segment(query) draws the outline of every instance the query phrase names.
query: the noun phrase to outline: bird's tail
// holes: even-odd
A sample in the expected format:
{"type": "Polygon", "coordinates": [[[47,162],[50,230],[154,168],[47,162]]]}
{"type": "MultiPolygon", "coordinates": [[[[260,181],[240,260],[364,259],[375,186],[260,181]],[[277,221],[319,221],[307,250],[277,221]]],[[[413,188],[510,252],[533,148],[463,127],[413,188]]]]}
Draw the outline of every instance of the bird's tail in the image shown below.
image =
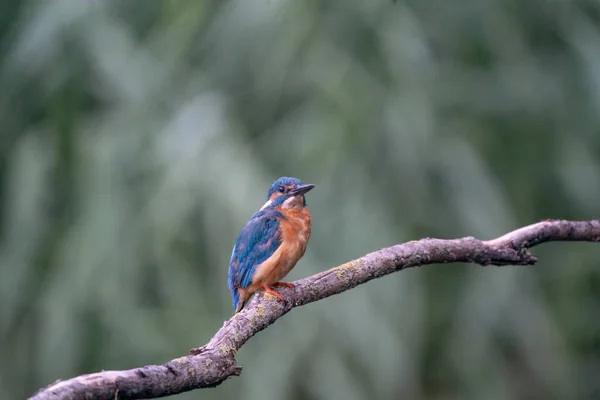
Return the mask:
{"type": "Polygon", "coordinates": [[[238,306],[240,310],[242,307],[240,306],[239,297],[239,293],[238,289],[234,288],[231,289],[233,307],[235,311],[235,312],[239,312],[238,308],[238,306]]]}
{"type": "Polygon", "coordinates": [[[252,296],[242,299],[240,299],[240,297],[238,289],[232,289],[233,305],[235,312],[236,313],[240,312],[246,305],[249,301],[252,296]]]}

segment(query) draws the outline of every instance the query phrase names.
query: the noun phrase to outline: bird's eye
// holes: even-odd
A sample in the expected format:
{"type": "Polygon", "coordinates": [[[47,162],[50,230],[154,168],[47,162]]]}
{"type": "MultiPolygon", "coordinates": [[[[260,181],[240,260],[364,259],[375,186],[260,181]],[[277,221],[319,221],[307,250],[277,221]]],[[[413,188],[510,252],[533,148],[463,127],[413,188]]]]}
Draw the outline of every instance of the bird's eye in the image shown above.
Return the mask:
{"type": "Polygon", "coordinates": [[[282,193],[285,192],[285,187],[283,186],[279,186],[278,190],[282,193]]]}

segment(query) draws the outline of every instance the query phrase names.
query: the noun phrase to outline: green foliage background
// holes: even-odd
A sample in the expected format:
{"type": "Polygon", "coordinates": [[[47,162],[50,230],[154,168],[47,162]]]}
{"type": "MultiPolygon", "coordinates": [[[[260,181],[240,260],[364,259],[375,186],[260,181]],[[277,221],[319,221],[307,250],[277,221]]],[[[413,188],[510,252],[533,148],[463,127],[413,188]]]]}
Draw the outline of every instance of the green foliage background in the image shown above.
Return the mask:
{"type": "MultiPolygon", "coordinates": [[[[317,185],[307,198],[314,222],[309,250],[289,278],[299,279],[386,246],[427,236],[448,238],[472,235],[486,239],[544,218],[597,219],[600,211],[600,4],[594,0],[462,1],[269,0],[205,1],[159,0],[51,0],[7,2],[0,6],[0,399],[22,399],[53,380],[102,369],[122,369],[168,361],[207,341],[232,313],[226,278],[228,259],[239,228],[263,202],[270,182],[281,175],[292,175],[317,185]]],[[[244,374],[212,390],[182,394],[176,399],[554,399],[600,399],[600,245],[559,243],[534,249],[540,260],[537,267],[478,268],[466,265],[433,266],[399,273],[294,311],[246,344],[238,355],[244,374]]]]}

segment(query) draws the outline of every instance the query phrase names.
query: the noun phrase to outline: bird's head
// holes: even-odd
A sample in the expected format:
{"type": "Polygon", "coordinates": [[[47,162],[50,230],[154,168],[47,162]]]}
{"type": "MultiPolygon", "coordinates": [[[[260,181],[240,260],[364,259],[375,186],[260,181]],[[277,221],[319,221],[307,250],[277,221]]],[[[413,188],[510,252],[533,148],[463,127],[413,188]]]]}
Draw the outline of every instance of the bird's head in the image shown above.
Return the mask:
{"type": "Polygon", "coordinates": [[[315,186],[312,184],[305,184],[299,179],[291,177],[281,177],[274,181],[269,190],[267,197],[267,203],[262,207],[273,206],[281,206],[284,208],[290,208],[306,206],[306,201],[304,195],[315,186]]]}

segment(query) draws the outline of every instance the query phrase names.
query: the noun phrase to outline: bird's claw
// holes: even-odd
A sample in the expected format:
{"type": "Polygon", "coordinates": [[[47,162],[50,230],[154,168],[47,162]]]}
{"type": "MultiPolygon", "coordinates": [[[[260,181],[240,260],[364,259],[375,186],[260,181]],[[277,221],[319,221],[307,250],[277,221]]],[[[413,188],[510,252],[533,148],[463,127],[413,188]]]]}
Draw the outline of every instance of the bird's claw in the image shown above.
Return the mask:
{"type": "Polygon", "coordinates": [[[280,299],[281,301],[285,301],[282,295],[272,289],[267,285],[263,285],[264,292],[270,294],[280,299]]]}

